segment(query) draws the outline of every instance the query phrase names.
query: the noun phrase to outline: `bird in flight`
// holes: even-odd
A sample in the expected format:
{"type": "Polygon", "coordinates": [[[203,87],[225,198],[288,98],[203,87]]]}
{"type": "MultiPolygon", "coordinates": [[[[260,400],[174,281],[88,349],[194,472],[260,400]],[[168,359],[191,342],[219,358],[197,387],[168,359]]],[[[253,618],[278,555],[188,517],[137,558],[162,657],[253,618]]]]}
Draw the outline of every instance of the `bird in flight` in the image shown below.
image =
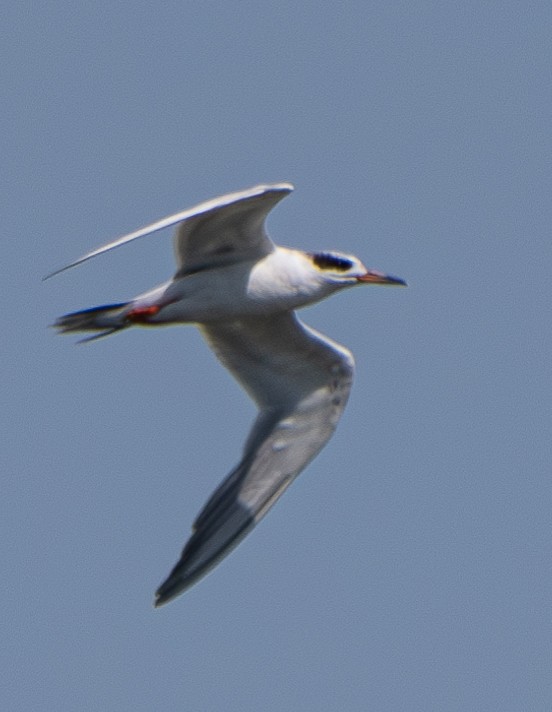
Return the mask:
{"type": "Polygon", "coordinates": [[[171,573],[156,591],[155,606],[161,606],[185,591],[203,577],[250,532],[331,437],[346,404],[353,379],[354,361],[350,351],[300,321],[294,310],[317,302],[340,290],[357,285],[406,285],[401,279],[366,268],[356,257],[332,251],[306,252],[274,245],[265,229],[265,219],[272,208],[294,189],[290,183],[275,183],[221,196],[160,220],[91,251],[48,277],[131,241],[176,224],[174,243],[177,271],[171,280],[129,301],[92,308],[64,315],[53,324],[61,333],[91,332],[85,342],[135,326],[195,324],[219,360],[254,400],[259,410],[244,447],[242,459],[211,495],[194,522],[191,535],[171,573]]]}

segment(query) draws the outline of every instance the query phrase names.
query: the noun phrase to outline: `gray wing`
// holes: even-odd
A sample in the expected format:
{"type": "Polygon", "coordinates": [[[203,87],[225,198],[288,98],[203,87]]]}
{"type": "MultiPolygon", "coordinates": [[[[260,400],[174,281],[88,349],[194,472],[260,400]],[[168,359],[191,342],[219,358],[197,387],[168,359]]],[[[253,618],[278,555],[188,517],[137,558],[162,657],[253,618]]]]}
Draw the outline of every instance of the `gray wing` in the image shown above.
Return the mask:
{"type": "Polygon", "coordinates": [[[156,594],[156,606],[162,605],[186,590],[207,573],[245,537],[331,437],[348,399],[354,371],[352,355],[347,350],[301,323],[292,312],[261,319],[249,319],[222,325],[202,327],[202,332],[220,360],[244,387],[261,408],[246,443],[242,460],[214,492],[195,521],[192,535],[183,550],[181,558],[156,594]]]}
{"type": "Polygon", "coordinates": [[[47,275],[44,280],[49,278],[99,255],[132,241],[177,224],[181,224],[175,235],[175,251],[179,270],[186,264],[186,271],[199,268],[218,252],[219,263],[224,263],[220,259],[229,248],[239,252],[253,253],[252,256],[261,256],[272,251],[273,246],[264,230],[264,219],[274,205],[293,190],[293,186],[287,182],[268,185],[260,185],[247,190],[224,195],[202,203],[192,208],[171,215],[123,236],[87,253],[73,262],[47,275]],[[234,242],[227,236],[233,236],[234,242]]]}
{"type": "Polygon", "coordinates": [[[228,195],[203,204],[202,209],[189,216],[179,224],[174,237],[174,247],[179,276],[207,267],[213,267],[250,259],[258,259],[273,251],[274,247],[266,232],[264,224],[268,213],[279,201],[293,190],[293,186],[287,183],[263,185],[244,191],[228,195]]]}

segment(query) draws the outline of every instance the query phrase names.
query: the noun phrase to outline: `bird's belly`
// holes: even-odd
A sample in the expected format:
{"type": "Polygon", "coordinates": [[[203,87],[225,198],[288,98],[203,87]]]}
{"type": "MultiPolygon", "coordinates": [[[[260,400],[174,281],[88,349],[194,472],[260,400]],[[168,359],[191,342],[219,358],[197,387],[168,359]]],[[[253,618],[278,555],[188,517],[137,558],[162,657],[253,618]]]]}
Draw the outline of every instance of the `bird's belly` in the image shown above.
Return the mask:
{"type": "Polygon", "coordinates": [[[268,257],[253,263],[240,263],[217,269],[203,271],[185,276],[169,283],[160,298],[156,295],[156,300],[163,301],[163,307],[153,321],[160,323],[203,323],[243,317],[265,315],[290,311],[315,302],[327,296],[332,288],[305,279],[302,271],[276,269],[271,263],[278,257],[282,259],[279,253],[272,253],[268,257]]]}
{"type": "Polygon", "coordinates": [[[209,290],[209,292],[198,294],[167,304],[153,321],[160,323],[208,323],[227,319],[231,320],[251,316],[258,316],[284,312],[293,310],[305,305],[305,300],[298,295],[288,295],[275,298],[267,298],[260,295],[253,296],[246,294],[225,293],[209,290]]]}

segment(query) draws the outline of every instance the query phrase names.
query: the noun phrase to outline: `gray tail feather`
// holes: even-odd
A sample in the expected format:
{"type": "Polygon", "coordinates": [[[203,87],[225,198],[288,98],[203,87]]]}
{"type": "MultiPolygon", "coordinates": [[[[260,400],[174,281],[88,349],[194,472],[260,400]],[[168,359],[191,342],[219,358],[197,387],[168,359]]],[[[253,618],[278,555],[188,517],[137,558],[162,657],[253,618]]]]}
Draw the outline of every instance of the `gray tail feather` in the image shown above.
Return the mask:
{"type": "Polygon", "coordinates": [[[67,314],[57,319],[53,326],[59,330],[59,333],[66,333],[88,331],[96,332],[91,336],[84,339],[80,342],[85,342],[106,336],[125,328],[129,325],[124,318],[124,312],[129,302],[113,304],[91,308],[67,314]]]}

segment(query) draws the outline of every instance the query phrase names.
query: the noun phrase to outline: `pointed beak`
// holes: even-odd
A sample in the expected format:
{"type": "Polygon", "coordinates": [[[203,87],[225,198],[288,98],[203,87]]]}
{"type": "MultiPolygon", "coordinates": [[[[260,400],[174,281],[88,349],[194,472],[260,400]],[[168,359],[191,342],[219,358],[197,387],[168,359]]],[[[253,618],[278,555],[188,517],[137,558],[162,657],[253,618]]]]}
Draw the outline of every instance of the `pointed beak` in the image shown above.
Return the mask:
{"type": "Polygon", "coordinates": [[[393,286],[408,286],[405,280],[373,270],[369,270],[363,275],[357,278],[358,283],[390,285],[393,286]]]}

